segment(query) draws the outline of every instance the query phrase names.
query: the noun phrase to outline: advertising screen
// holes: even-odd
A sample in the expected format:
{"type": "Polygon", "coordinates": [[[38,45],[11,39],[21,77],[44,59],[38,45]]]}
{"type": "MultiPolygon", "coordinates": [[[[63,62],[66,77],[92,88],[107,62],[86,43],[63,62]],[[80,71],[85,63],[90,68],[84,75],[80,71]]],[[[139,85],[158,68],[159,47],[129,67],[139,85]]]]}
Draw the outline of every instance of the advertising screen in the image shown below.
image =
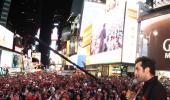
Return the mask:
{"type": "MultiPolygon", "coordinates": [[[[170,1],[169,0],[163,1],[165,0],[154,0],[153,3],[154,1],[153,5],[153,9],[159,8],[170,5],[170,1]]],[[[148,1],[149,1],[150,0],[148,0],[148,1]]]]}
{"type": "Polygon", "coordinates": [[[12,64],[12,68],[20,68],[22,63],[22,56],[19,54],[14,53],[13,56],[12,64]]]}
{"type": "Polygon", "coordinates": [[[12,66],[13,53],[8,51],[2,50],[1,55],[1,65],[0,66],[3,67],[11,68],[12,66]]]}
{"type": "Polygon", "coordinates": [[[21,67],[25,67],[23,66],[25,63],[23,59],[22,60],[22,55],[21,54],[13,53],[12,56],[12,66],[9,70],[10,74],[12,72],[20,72],[21,71],[21,67]]]}
{"type": "Polygon", "coordinates": [[[157,69],[162,70],[170,70],[170,27],[169,29],[170,23],[170,14],[167,14],[159,16],[144,20],[141,23],[141,30],[144,36],[143,39],[143,46],[142,50],[146,49],[145,51],[147,55],[148,56],[152,58],[156,61],[158,67],[157,68],[157,69]]]}
{"type": "Polygon", "coordinates": [[[81,25],[80,36],[82,39],[82,47],[84,47],[90,45],[90,56],[87,56],[86,60],[86,64],[98,64],[120,62],[121,60],[122,41],[123,37],[123,32],[124,16],[125,4],[124,0],[106,0],[106,2],[98,3],[100,2],[92,2],[85,0],[84,2],[84,6],[83,10],[82,19],[81,25]]]}
{"type": "Polygon", "coordinates": [[[67,45],[69,51],[68,52],[69,56],[73,55],[77,53],[77,40],[75,38],[77,37],[72,37],[71,36],[70,41],[67,42],[68,47],[67,45]]]}
{"type": "Polygon", "coordinates": [[[127,5],[126,11],[126,15],[124,33],[123,45],[122,60],[123,63],[135,63],[136,55],[137,39],[137,33],[138,27],[137,18],[138,16],[137,7],[136,5],[131,3],[132,2],[128,2],[127,5]]]}
{"type": "Polygon", "coordinates": [[[85,64],[86,56],[84,55],[78,55],[77,62],[77,64],[81,67],[86,67],[85,64]]]}
{"type": "Polygon", "coordinates": [[[20,70],[20,68],[22,64],[21,60],[22,62],[22,56],[19,54],[13,52],[2,50],[1,49],[0,63],[0,67],[4,68],[8,68],[9,72],[9,73],[14,72],[19,72],[20,70]]]}
{"type": "Polygon", "coordinates": [[[1,46],[11,49],[13,48],[13,40],[14,34],[10,31],[4,27],[0,25],[0,46],[1,46]]]}

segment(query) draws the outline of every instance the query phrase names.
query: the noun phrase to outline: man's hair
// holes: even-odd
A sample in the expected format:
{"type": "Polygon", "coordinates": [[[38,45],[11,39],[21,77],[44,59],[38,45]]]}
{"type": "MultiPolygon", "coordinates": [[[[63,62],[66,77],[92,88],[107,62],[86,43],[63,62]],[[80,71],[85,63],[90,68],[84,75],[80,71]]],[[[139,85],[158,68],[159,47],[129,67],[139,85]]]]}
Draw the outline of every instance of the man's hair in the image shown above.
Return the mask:
{"type": "Polygon", "coordinates": [[[150,73],[153,75],[155,75],[156,65],[154,60],[144,56],[137,58],[135,62],[135,64],[139,62],[142,62],[142,65],[141,65],[143,68],[144,69],[148,67],[150,69],[150,73]]]}

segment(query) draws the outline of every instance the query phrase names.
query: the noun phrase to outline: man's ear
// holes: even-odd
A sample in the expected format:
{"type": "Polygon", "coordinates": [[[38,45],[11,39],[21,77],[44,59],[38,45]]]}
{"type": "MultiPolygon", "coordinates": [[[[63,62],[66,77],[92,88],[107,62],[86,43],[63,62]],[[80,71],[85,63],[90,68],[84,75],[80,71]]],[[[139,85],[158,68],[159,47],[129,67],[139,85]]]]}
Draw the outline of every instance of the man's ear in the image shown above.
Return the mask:
{"type": "Polygon", "coordinates": [[[146,73],[150,73],[150,68],[148,67],[146,67],[145,70],[146,73]]]}

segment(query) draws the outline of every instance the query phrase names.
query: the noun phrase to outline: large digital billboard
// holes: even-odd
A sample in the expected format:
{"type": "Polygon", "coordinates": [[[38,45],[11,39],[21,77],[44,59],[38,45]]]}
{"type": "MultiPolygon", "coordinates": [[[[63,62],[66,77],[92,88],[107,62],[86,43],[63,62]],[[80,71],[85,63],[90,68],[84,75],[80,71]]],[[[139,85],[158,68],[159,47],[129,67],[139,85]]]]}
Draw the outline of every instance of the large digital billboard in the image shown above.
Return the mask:
{"type": "Polygon", "coordinates": [[[136,56],[137,40],[137,36],[138,24],[137,20],[138,16],[138,7],[137,5],[130,2],[128,2],[126,8],[127,6],[126,11],[125,23],[124,34],[123,45],[122,60],[123,63],[135,63],[136,56]]]}
{"type": "Polygon", "coordinates": [[[3,67],[7,68],[5,67],[10,68],[12,67],[12,65],[13,61],[12,63],[13,59],[13,53],[8,51],[2,50],[1,53],[1,62],[0,66],[3,67]]]}
{"type": "Polygon", "coordinates": [[[22,63],[22,56],[20,54],[14,53],[13,53],[12,66],[12,68],[20,68],[22,63]]]}
{"type": "Polygon", "coordinates": [[[169,29],[170,23],[170,14],[167,14],[163,15],[155,17],[141,21],[141,30],[144,36],[143,39],[143,47],[145,48],[141,50],[145,50],[146,53],[144,54],[146,55],[154,59],[155,59],[156,62],[158,67],[157,69],[162,70],[170,70],[170,27],[169,29]]]}
{"type": "Polygon", "coordinates": [[[85,48],[85,47],[90,45],[90,55],[87,55],[86,60],[86,64],[99,64],[110,63],[121,62],[121,54],[123,45],[122,41],[123,37],[124,14],[125,8],[125,1],[123,0],[106,0],[106,2],[98,3],[100,2],[93,2],[85,0],[84,2],[84,6],[83,11],[81,25],[80,36],[82,39],[82,44],[81,46],[85,48]]]}
{"type": "Polygon", "coordinates": [[[19,54],[12,52],[4,50],[0,50],[1,51],[0,60],[0,67],[4,68],[8,68],[9,72],[9,73],[14,72],[20,72],[20,68],[22,67],[22,56],[19,54]]]}
{"type": "Polygon", "coordinates": [[[0,25],[0,46],[1,46],[11,49],[13,48],[13,40],[14,34],[10,31],[4,27],[0,25]]]}

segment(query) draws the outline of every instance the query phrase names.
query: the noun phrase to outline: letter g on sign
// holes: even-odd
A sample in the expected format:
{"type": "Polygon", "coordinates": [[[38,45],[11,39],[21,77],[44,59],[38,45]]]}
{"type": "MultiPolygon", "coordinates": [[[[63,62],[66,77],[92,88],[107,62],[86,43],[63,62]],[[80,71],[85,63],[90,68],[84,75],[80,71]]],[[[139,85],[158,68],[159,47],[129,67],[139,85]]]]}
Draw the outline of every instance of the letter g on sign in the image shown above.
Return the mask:
{"type": "Polygon", "coordinates": [[[165,41],[164,39],[163,46],[163,50],[167,52],[170,52],[170,39],[166,39],[165,41]]]}

